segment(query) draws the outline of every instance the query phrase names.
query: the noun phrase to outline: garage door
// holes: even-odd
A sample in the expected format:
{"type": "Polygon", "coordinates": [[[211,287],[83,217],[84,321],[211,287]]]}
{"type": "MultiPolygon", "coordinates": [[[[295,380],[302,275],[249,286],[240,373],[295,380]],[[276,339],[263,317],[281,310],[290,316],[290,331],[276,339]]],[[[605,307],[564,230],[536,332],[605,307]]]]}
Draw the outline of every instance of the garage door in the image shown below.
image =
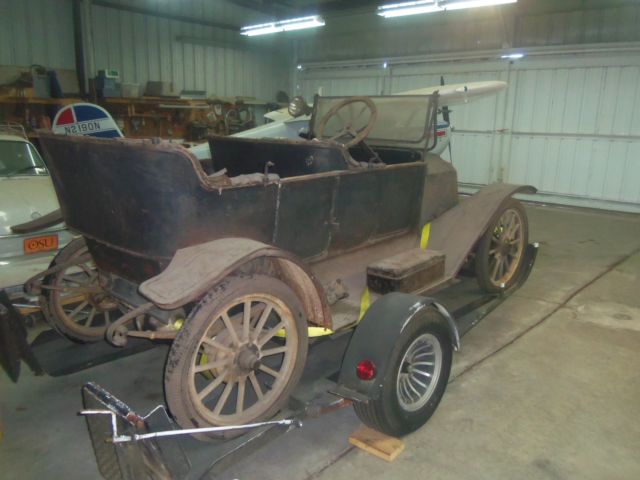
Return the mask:
{"type": "Polygon", "coordinates": [[[297,86],[307,99],[319,92],[324,95],[338,95],[392,93],[438,84],[443,74],[447,83],[497,79],[508,81],[509,89],[497,96],[454,108],[452,123],[456,130],[452,144],[452,160],[458,171],[462,190],[471,190],[496,181],[533,184],[540,192],[536,199],[548,202],[635,212],[640,212],[640,74],[640,56],[638,52],[598,53],[564,55],[547,53],[543,55],[526,57],[512,64],[503,60],[429,63],[384,68],[380,65],[373,67],[329,68],[317,65],[299,72],[297,86]]]}

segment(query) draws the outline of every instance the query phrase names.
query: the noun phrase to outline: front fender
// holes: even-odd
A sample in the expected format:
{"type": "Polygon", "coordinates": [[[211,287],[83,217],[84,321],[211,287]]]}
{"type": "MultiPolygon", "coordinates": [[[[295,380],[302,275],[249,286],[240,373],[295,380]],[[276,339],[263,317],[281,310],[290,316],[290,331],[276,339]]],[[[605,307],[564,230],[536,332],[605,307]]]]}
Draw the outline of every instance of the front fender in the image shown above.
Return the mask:
{"type": "Polygon", "coordinates": [[[465,199],[431,222],[428,243],[428,249],[437,250],[445,254],[445,278],[455,277],[480,238],[500,213],[502,208],[512,195],[519,193],[535,193],[537,189],[528,185],[501,184],[489,185],[481,189],[475,194],[465,199]]]}
{"type": "MultiPolygon", "coordinates": [[[[397,292],[393,292],[383,296],[369,308],[353,334],[345,353],[337,385],[332,392],[340,396],[359,401],[367,401],[378,398],[382,388],[382,381],[385,377],[389,361],[398,338],[410,322],[420,318],[427,308],[434,307],[441,313],[438,322],[448,329],[453,347],[458,350],[460,346],[460,339],[457,327],[452,317],[445,308],[432,298],[397,292]],[[373,361],[378,371],[374,380],[364,381],[356,376],[356,365],[364,359],[373,361]]],[[[429,317],[428,322],[436,321],[429,317]]]]}
{"type": "Polygon", "coordinates": [[[169,310],[179,308],[188,303],[197,301],[208,291],[227,276],[254,259],[266,257],[274,260],[282,279],[297,295],[304,305],[308,322],[328,328],[332,327],[330,310],[322,286],[303,262],[287,252],[264,243],[244,238],[224,238],[185,248],[178,250],[165,270],[158,275],[147,280],[139,286],[139,292],[159,308],[169,310]]]}

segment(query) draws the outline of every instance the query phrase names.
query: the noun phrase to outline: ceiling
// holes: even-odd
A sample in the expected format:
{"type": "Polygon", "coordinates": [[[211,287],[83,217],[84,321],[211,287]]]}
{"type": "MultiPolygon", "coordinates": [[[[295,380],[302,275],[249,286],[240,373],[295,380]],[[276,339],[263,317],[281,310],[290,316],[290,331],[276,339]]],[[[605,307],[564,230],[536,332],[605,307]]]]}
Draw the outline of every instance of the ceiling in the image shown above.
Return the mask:
{"type": "MultiPolygon", "coordinates": [[[[383,4],[399,2],[403,0],[224,0],[225,2],[252,12],[261,14],[265,21],[300,16],[318,14],[327,16],[345,14],[374,13],[377,7],[383,4]]],[[[527,13],[590,9],[615,6],[616,5],[631,5],[636,4],[638,0],[565,0],[561,1],[553,0],[519,0],[516,8],[527,13]]]]}
{"type": "Polygon", "coordinates": [[[290,16],[294,15],[301,16],[311,14],[329,14],[346,10],[367,9],[375,10],[375,8],[383,2],[372,0],[227,0],[228,2],[241,7],[261,12],[266,15],[275,16],[283,15],[290,16]]]}
{"type": "MultiPolygon", "coordinates": [[[[343,23],[347,27],[368,22],[375,22],[377,6],[403,0],[93,0],[94,4],[142,14],[156,15],[184,21],[204,24],[227,31],[236,31],[243,26],[309,15],[321,15],[332,20],[327,22],[328,29],[334,23],[343,23]],[[358,21],[345,18],[353,15],[359,16],[358,21]],[[344,18],[342,22],[337,19],[344,18]]],[[[589,10],[607,7],[638,4],[636,0],[518,0],[518,3],[508,7],[520,15],[566,11],[589,10]]],[[[469,15],[482,15],[484,10],[491,11],[495,9],[474,9],[469,15]]],[[[431,20],[438,22],[438,17],[425,16],[431,20]]],[[[502,8],[497,6],[496,12],[502,8]]]]}

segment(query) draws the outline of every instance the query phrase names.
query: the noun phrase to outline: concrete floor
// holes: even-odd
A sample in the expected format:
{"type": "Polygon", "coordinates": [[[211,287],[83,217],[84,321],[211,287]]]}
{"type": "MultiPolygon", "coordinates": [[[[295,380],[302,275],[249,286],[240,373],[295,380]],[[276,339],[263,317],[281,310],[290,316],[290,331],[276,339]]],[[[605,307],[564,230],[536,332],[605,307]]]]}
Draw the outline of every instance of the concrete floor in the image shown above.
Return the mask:
{"type": "MultiPolygon", "coordinates": [[[[536,265],[528,283],[463,338],[463,350],[455,355],[451,383],[437,412],[421,430],[405,438],[406,450],[391,465],[350,447],[346,437],[360,424],[350,408],[305,423],[305,427],[287,434],[225,472],[222,478],[255,479],[451,478],[640,479],[640,216],[534,206],[528,206],[531,240],[542,244],[536,265]]],[[[0,420],[4,425],[4,439],[0,445],[1,478],[98,478],[83,419],[74,416],[81,407],[79,388],[86,380],[96,380],[142,411],[162,401],[161,374],[164,350],[157,349],[65,377],[34,377],[27,371],[17,386],[0,376],[0,420]]]]}

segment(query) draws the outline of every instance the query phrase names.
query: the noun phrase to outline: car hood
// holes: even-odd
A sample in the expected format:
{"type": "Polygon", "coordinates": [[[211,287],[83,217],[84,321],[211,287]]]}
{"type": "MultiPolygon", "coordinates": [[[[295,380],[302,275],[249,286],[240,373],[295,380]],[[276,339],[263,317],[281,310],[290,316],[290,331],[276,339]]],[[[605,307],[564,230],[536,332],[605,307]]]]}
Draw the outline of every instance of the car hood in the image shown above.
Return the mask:
{"type": "Polygon", "coordinates": [[[0,178],[0,235],[7,235],[12,233],[9,227],[35,219],[59,208],[55,191],[50,176],[42,176],[19,176],[8,178],[0,178]]]}

